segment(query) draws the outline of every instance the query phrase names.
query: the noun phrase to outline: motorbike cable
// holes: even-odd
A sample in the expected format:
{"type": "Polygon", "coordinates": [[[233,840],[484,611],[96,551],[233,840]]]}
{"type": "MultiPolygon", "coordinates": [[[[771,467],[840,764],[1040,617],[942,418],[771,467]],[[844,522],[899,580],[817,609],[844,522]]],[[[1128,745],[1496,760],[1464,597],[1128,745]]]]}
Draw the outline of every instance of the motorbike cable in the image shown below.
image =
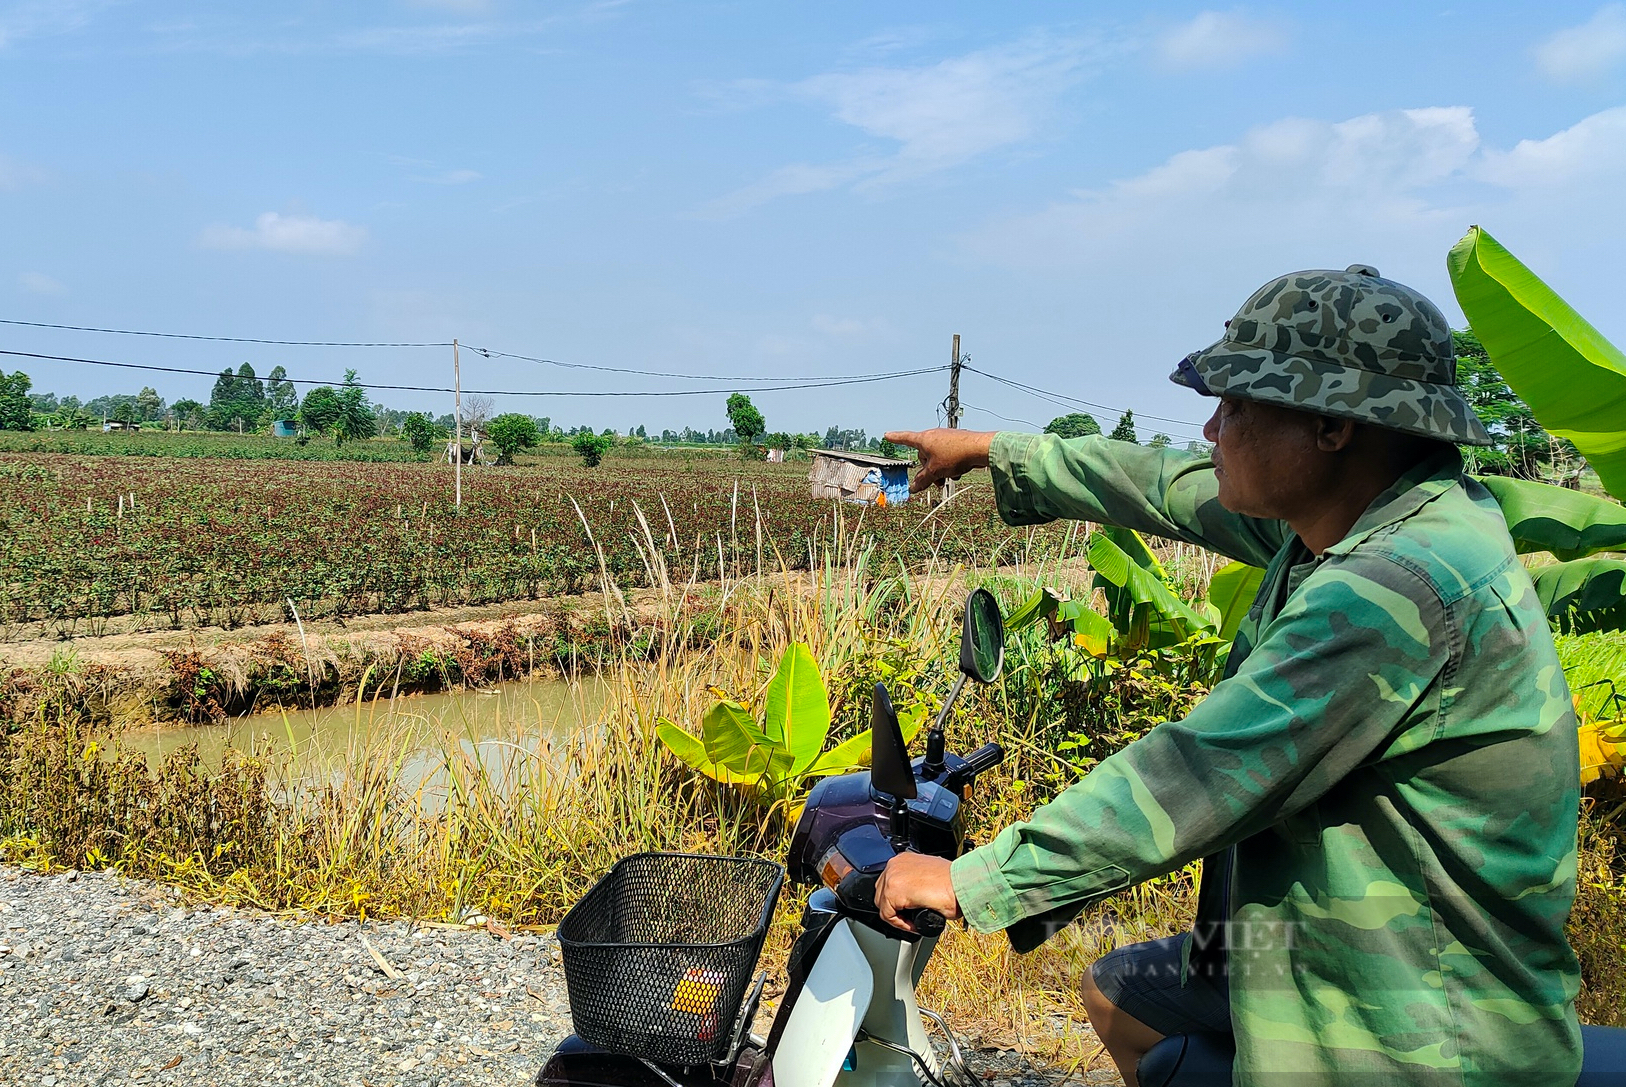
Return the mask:
{"type": "Polygon", "coordinates": [[[864,1029],[860,1029],[856,1040],[869,1042],[880,1047],[909,1057],[923,1077],[934,1087],[951,1087],[933,1072],[931,1068],[921,1056],[909,1047],[874,1036],[864,1029]]]}

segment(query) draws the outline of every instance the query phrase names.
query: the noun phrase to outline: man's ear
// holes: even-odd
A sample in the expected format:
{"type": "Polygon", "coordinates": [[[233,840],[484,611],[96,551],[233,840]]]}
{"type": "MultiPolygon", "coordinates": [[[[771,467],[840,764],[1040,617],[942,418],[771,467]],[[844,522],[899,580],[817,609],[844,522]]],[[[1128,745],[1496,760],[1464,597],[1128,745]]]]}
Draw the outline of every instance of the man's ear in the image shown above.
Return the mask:
{"type": "Polygon", "coordinates": [[[1344,451],[1353,443],[1358,423],[1351,419],[1321,415],[1316,417],[1315,438],[1317,447],[1321,452],[1335,453],[1344,451]]]}

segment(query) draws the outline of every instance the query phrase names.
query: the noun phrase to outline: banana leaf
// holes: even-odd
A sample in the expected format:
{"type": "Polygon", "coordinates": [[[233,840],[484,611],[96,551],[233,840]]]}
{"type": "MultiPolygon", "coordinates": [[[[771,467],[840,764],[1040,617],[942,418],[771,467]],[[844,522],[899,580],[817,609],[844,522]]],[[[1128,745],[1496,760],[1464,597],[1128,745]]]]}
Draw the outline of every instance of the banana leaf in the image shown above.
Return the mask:
{"type": "Polygon", "coordinates": [[[1626,497],[1626,354],[1609,342],[1548,286],[1482,229],[1475,226],[1450,250],[1448,268],[1459,304],[1498,372],[1549,432],[1571,440],[1596,471],[1605,489],[1617,497],[1626,497]]]}
{"type": "Polygon", "coordinates": [[[1006,634],[1016,633],[1055,614],[1060,603],[1066,598],[1053,588],[1045,587],[1037,591],[1007,617],[1004,623],[1006,634]]]}
{"type": "Polygon", "coordinates": [[[1581,558],[1604,550],[1626,550],[1626,507],[1577,491],[1542,483],[1495,476],[1477,477],[1498,501],[1519,553],[1546,551],[1563,561],[1581,558]]]}
{"type": "Polygon", "coordinates": [[[1134,530],[1110,524],[1103,524],[1100,530],[1124,551],[1126,555],[1138,565],[1156,575],[1158,579],[1166,583],[1169,579],[1167,572],[1141,534],[1134,530]]]}
{"type": "Polygon", "coordinates": [[[1110,621],[1083,603],[1074,601],[1066,601],[1057,610],[1057,618],[1067,624],[1072,630],[1072,643],[1096,658],[1104,658],[1110,655],[1117,633],[1110,621]]]}
{"type": "Polygon", "coordinates": [[[659,718],[657,725],[657,735],[661,742],[681,761],[694,770],[723,784],[742,785],[756,785],[761,778],[760,774],[738,774],[713,762],[708,755],[703,741],[689,733],[680,726],[666,718],[659,718]]]}
{"type": "Polygon", "coordinates": [[[1103,590],[1108,600],[1110,621],[1131,645],[1159,648],[1180,643],[1199,631],[1213,632],[1217,624],[1179,599],[1161,578],[1138,563],[1105,533],[1100,531],[1090,534],[1085,554],[1096,575],[1095,586],[1103,590]]]}
{"type": "Polygon", "coordinates": [[[1219,618],[1217,636],[1224,641],[1233,641],[1240,624],[1250,608],[1259,590],[1265,571],[1261,568],[1238,562],[1232,562],[1218,570],[1211,576],[1207,600],[1217,611],[1219,618]]]}
{"type": "Polygon", "coordinates": [[[775,749],[789,753],[791,776],[799,775],[818,758],[827,738],[831,722],[828,696],[817,664],[806,645],[792,642],[785,651],[765,694],[762,732],[775,749]]]}
{"type": "MultiPolygon", "coordinates": [[[[838,774],[869,765],[872,751],[872,733],[870,729],[865,729],[820,755],[805,771],[806,778],[838,774]]],[[[910,742],[920,729],[925,716],[924,707],[915,707],[898,710],[899,725],[906,743],[910,742]]]]}
{"type": "Polygon", "coordinates": [[[1626,560],[1594,557],[1542,566],[1532,572],[1532,581],[1548,617],[1563,633],[1578,634],[1626,630],[1626,560]]]}

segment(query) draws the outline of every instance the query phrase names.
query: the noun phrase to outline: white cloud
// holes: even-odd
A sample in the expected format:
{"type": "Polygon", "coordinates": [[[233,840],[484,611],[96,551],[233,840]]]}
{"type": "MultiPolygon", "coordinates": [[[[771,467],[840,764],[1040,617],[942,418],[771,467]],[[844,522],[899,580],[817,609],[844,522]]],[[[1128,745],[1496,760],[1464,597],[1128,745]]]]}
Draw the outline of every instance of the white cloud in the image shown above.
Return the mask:
{"type": "Polygon", "coordinates": [[[0,190],[14,189],[27,185],[40,183],[46,179],[46,172],[34,165],[18,162],[0,155],[0,190]]]}
{"type": "Polygon", "coordinates": [[[483,179],[483,175],[471,169],[456,169],[432,175],[416,176],[411,180],[426,183],[444,185],[460,185],[483,179]]]}
{"type": "Polygon", "coordinates": [[[483,14],[493,7],[491,0],[408,0],[411,7],[446,11],[459,14],[483,14]]]}
{"type": "Polygon", "coordinates": [[[1166,67],[1182,70],[1223,68],[1237,65],[1255,57],[1280,52],[1287,44],[1288,34],[1279,22],[1253,18],[1239,12],[1203,11],[1188,22],[1171,29],[1159,39],[1156,46],[1158,57],[1166,67]]]}
{"type": "Polygon", "coordinates": [[[1626,196],[1626,105],[1599,112],[1545,139],[1521,141],[1507,152],[1487,151],[1481,174],[1486,181],[1512,188],[1550,187],[1601,182],[1626,196]]]}
{"type": "Polygon", "coordinates": [[[1626,6],[1614,2],[1600,8],[1587,23],[1557,31],[1535,48],[1535,64],[1543,74],[1555,82],[1578,82],[1596,78],[1605,74],[1626,58],[1626,6]]]}
{"type": "Polygon", "coordinates": [[[834,340],[849,342],[869,339],[890,334],[892,326],[883,318],[872,318],[868,319],[836,316],[827,314],[817,314],[810,320],[811,327],[816,331],[834,340]]]}
{"type": "Polygon", "coordinates": [[[1059,96],[1081,78],[1089,53],[1081,42],[1038,37],[920,66],[873,66],[854,71],[825,73],[784,87],[753,81],[735,87],[743,99],[756,103],[778,97],[825,106],[836,120],[896,146],[889,154],[867,152],[836,163],[793,163],[714,202],[704,210],[711,216],[735,214],[777,197],[815,192],[851,185],[860,188],[891,184],[956,166],[993,151],[1035,138],[1059,96]]]}
{"type": "Polygon", "coordinates": [[[22,272],[18,277],[18,281],[21,286],[32,293],[44,295],[60,295],[67,292],[66,286],[59,281],[48,275],[35,271],[22,272]]]}
{"type": "Polygon", "coordinates": [[[1475,159],[1479,138],[1470,109],[1450,107],[1371,114],[1336,123],[1291,117],[1251,130],[1238,143],[1182,152],[1142,174],[1079,193],[1036,214],[998,224],[973,238],[975,248],[1004,260],[1072,263],[1150,244],[1153,237],[1171,245],[1182,236],[1205,248],[1232,244],[1253,247],[1312,231],[1329,238],[1348,238],[1363,233],[1387,236],[1412,230],[1440,213],[1423,196],[1429,188],[1460,178],[1475,159]]]}
{"type": "Polygon", "coordinates": [[[0,15],[0,49],[22,39],[70,33],[85,26],[103,9],[109,6],[109,0],[25,0],[25,2],[10,4],[0,15]]]}
{"type": "Polygon", "coordinates": [[[200,237],[200,244],[208,248],[229,249],[258,249],[314,255],[349,255],[358,251],[368,236],[365,228],[334,220],[323,220],[312,216],[266,212],[258,216],[253,228],[216,225],[206,228],[200,237]]]}

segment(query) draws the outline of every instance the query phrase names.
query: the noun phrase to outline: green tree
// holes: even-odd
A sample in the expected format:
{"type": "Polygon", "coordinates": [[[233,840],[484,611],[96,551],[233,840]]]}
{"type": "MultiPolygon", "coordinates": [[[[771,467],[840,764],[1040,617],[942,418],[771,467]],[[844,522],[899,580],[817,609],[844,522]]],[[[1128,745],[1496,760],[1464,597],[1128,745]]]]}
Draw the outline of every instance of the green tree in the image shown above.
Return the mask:
{"type": "Polygon", "coordinates": [[[765,432],[765,420],[762,414],[752,403],[749,397],[742,393],[735,393],[730,395],[726,403],[726,414],[740,443],[753,443],[756,438],[765,432]]]}
{"type": "Polygon", "coordinates": [[[498,450],[498,465],[512,465],[516,454],[539,443],[541,439],[535,420],[528,416],[517,413],[505,413],[496,417],[489,422],[487,429],[487,438],[498,450]]]}
{"type": "Polygon", "coordinates": [[[331,386],[319,386],[307,392],[299,409],[299,419],[308,428],[318,434],[327,435],[338,423],[345,409],[339,395],[331,386]]]}
{"type": "Polygon", "coordinates": [[[1138,442],[1132,410],[1125,410],[1109,437],[1113,440],[1127,441],[1133,443],[1138,442]]]}
{"type": "Polygon", "coordinates": [[[164,401],[152,387],[143,387],[135,399],[135,405],[137,413],[137,421],[144,422],[150,422],[158,419],[164,408],[164,401]]]}
{"type": "Polygon", "coordinates": [[[345,440],[356,440],[373,437],[376,433],[377,419],[364,390],[357,381],[357,372],[353,369],[346,369],[343,386],[336,393],[340,406],[340,415],[334,426],[334,436],[336,444],[341,444],[345,440]]]}
{"type": "Polygon", "coordinates": [[[1464,449],[1475,471],[1535,480],[1553,462],[1555,452],[1561,456],[1573,450],[1569,443],[1554,438],[1541,426],[1525,401],[1515,393],[1492,364],[1486,350],[1472,330],[1452,332],[1457,359],[1457,383],[1459,390],[1496,441],[1494,446],[1464,449]]]}
{"type": "Polygon", "coordinates": [[[1172,437],[1165,433],[1160,432],[1154,434],[1148,443],[1151,448],[1166,448],[1170,446],[1172,442],[1172,437]]]}
{"type": "Polygon", "coordinates": [[[436,426],[425,413],[415,413],[407,414],[401,425],[402,434],[411,444],[414,450],[421,454],[427,453],[433,448],[436,426]]]}
{"type": "Polygon", "coordinates": [[[245,361],[234,374],[229,368],[221,372],[212,391],[208,412],[209,425],[217,429],[243,429],[257,425],[265,409],[265,391],[252,366],[245,361]]]}
{"type": "Polygon", "coordinates": [[[1101,429],[1096,419],[1089,414],[1075,412],[1053,419],[1044,429],[1044,433],[1056,435],[1065,439],[1100,434],[1101,429]]]}
{"type": "Polygon", "coordinates": [[[601,462],[604,454],[615,445],[615,437],[608,435],[595,435],[590,428],[584,427],[576,434],[571,443],[571,448],[581,456],[586,467],[597,467],[601,462]]]}
{"type": "Polygon", "coordinates": [[[32,384],[29,376],[20,370],[8,375],[0,369],[0,430],[28,431],[34,429],[32,407],[28,394],[32,384]]]}
{"type": "Polygon", "coordinates": [[[126,400],[116,407],[113,414],[113,419],[124,424],[133,424],[140,421],[138,410],[134,402],[126,400]]]}
{"type": "Polygon", "coordinates": [[[195,428],[203,426],[205,422],[206,406],[194,399],[183,398],[174,402],[171,407],[178,428],[191,427],[195,428]]]}
{"type": "Polygon", "coordinates": [[[273,419],[293,419],[299,409],[299,397],[292,381],[287,379],[286,370],[279,364],[271,370],[267,378],[265,388],[265,406],[273,419]]]}

